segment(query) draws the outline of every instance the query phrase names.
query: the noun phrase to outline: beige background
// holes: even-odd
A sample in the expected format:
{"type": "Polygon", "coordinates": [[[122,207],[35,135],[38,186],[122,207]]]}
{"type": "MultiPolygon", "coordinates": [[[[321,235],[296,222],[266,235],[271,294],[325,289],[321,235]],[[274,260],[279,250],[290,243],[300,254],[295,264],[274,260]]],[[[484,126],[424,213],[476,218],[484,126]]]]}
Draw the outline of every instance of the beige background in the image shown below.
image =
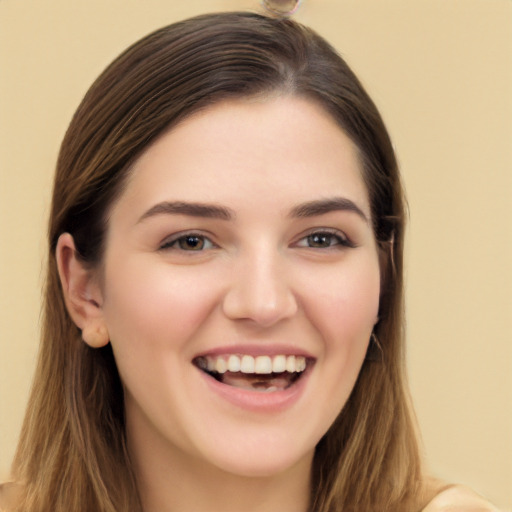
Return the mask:
{"type": "MultiPolygon", "coordinates": [[[[296,18],[316,28],[338,48],[359,75],[383,113],[395,143],[405,179],[411,211],[407,256],[409,367],[412,390],[423,435],[427,464],[436,475],[472,486],[503,508],[512,508],[512,16],[511,0],[305,0],[296,18]]],[[[23,414],[37,348],[42,255],[52,173],[60,141],[71,115],[91,82],[106,64],[131,42],[161,25],[202,12],[240,8],[260,9],[257,0],[0,0],[0,478],[6,478],[23,414]]]]}

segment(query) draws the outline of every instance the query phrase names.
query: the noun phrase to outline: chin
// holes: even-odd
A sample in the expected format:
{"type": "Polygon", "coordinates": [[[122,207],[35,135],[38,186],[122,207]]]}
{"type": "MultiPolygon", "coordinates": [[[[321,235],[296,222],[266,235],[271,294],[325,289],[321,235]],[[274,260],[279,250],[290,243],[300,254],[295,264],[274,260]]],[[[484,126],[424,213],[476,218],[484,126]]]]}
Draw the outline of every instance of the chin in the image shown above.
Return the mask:
{"type": "Polygon", "coordinates": [[[291,472],[297,467],[301,467],[305,464],[310,467],[312,462],[313,454],[298,459],[294,459],[282,457],[277,457],[272,453],[258,460],[255,459],[243,461],[223,461],[217,466],[224,472],[244,478],[273,478],[286,473],[291,472]]]}
{"type": "Polygon", "coordinates": [[[294,442],[293,435],[289,435],[289,444],[274,440],[270,443],[268,438],[265,443],[260,438],[249,443],[247,437],[245,442],[236,443],[237,447],[228,452],[204,454],[205,459],[210,459],[213,465],[224,472],[242,477],[255,478],[268,478],[278,476],[298,468],[310,467],[312,463],[315,449],[314,445],[309,449],[300,450],[300,441],[294,442]]]}

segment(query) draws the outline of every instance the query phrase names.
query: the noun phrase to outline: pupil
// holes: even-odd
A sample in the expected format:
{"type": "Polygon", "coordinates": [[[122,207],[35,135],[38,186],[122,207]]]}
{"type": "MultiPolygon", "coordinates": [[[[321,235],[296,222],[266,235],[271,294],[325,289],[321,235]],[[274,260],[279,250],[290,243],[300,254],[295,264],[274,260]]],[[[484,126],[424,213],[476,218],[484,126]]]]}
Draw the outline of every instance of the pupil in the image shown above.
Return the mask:
{"type": "Polygon", "coordinates": [[[314,235],[310,235],[309,239],[310,243],[310,246],[319,247],[324,247],[329,246],[330,240],[330,235],[326,234],[312,234],[314,235]]]}
{"type": "Polygon", "coordinates": [[[202,249],[203,245],[203,241],[200,237],[196,236],[187,236],[182,239],[182,240],[180,244],[182,249],[187,249],[198,250],[202,249]]]}

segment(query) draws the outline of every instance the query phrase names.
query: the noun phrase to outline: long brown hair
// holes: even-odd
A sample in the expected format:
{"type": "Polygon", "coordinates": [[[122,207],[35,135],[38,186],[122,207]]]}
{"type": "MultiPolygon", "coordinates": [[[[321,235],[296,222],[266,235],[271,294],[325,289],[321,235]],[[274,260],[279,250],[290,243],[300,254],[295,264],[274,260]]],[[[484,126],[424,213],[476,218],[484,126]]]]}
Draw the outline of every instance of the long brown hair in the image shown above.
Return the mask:
{"type": "Polygon", "coordinates": [[[339,511],[417,511],[421,481],[420,460],[404,377],[402,260],[404,223],[403,195],[395,157],[386,129],[377,109],[351,70],[330,45],[308,28],[289,20],[275,19],[249,13],[228,13],[202,16],[171,25],[147,36],[122,53],[92,85],[74,116],[63,141],[57,165],[49,227],[49,252],[41,346],[37,371],[12,472],[22,486],[20,509],[26,512],[113,511],[142,510],[126,444],[122,387],[110,346],[94,350],[81,341],[81,333],[67,314],[57,272],[55,250],[58,237],[66,231],[73,235],[79,256],[91,266],[101,263],[109,208],[120,194],[133,162],[157,137],[190,114],[226,99],[274,94],[298,95],[315,101],[328,111],[358,148],[363,176],[369,195],[375,236],[380,248],[383,279],[379,318],[375,333],[381,345],[376,357],[366,359],[348,403],[316,449],[312,474],[311,509],[316,512],[339,511]]]}

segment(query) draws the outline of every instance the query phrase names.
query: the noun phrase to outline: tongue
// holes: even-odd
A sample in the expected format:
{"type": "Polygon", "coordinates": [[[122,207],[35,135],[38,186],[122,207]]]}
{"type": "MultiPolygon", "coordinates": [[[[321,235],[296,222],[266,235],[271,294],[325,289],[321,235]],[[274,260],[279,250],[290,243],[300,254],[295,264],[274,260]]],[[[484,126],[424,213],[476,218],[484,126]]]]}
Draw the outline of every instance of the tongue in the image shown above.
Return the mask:
{"type": "Polygon", "coordinates": [[[286,372],[282,374],[262,374],[246,374],[239,372],[227,372],[219,376],[219,380],[224,384],[243,389],[267,392],[284,390],[292,383],[293,375],[286,372]]]}

